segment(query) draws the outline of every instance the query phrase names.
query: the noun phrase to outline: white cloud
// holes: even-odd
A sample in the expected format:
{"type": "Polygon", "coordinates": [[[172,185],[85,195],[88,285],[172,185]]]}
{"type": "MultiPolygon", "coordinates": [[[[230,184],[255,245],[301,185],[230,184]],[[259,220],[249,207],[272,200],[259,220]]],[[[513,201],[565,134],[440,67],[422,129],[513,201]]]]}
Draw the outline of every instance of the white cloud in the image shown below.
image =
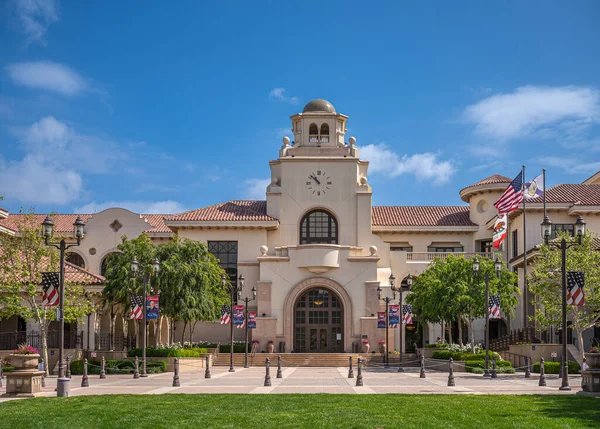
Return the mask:
{"type": "Polygon", "coordinates": [[[252,200],[264,200],[266,196],[266,187],[270,184],[271,180],[267,178],[268,179],[258,179],[254,178],[252,179],[247,179],[244,183],[246,188],[245,191],[244,198],[252,200]]]}
{"type": "Polygon", "coordinates": [[[11,64],[6,67],[6,71],[15,84],[32,88],[56,92],[63,95],[73,96],[89,89],[89,86],[85,79],[72,69],[65,65],[48,61],[37,61],[11,64]]]}
{"type": "Polygon", "coordinates": [[[410,174],[415,176],[417,180],[424,181],[431,181],[436,184],[445,184],[457,170],[451,161],[445,161],[439,160],[439,154],[429,152],[417,154],[400,156],[389,148],[384,144],[371,144],[360,148],[361,159],[370,160],[369,169],[370,173],[378,174],[382,174],[392,178],[405,174],[410,174]]]}
{"type": "Polygon", "coordinates": [[[180,213],[186,211],[186,208],[178,202],[170,200],[166,200],[164,201],[147,202],[141,201],[108,201],[100,203],[92,202],[80,207],[74,208],[74,213],[87,214],[91,214],[99,212],[109,208],[119,207],[127,209],[135,213],[150,214],[165,214],[180,213]]]}
{"type": "Polygon", "coordinates": [[[78,199],[83,190],[82,174],[87,173],[108,173],[116,163],[126,157],[118,149],[118,145],[112,141],[94,136],[80,134],[64,123],[51,116],[47,116],[27,128],[15,131],[25,152],[23,159],[7,161],[0,159],[0,188],[3,194],[15,200],[30,203],[64,204],[78,199]]]}
{"type": "Polygon", "coordinates": [[[48,27],[53,23],[59,21],[58,2],[54,0],[14,0],[15,13],[27,38],[27,44],[36,42],[46,45],[45,37],[48,27]]]}
{"type": "Polygon", "coordinates": [[[285,88],[275,88],[271,90],[269,94],[269,98],[281,101],[291,102],[289,103],[293,104],[298,104],[299,100],[296,96],[287,97],[285,94],[286,91],[285,88]]]}
{"type": "Polygon", "coordinates": [[[493,95],[467,107],[463,116],[466,121],[474,124],[476,132],[484,136],[506,141],[531,136],[547,139],[572,139],[589,129],[592,123],[600,121],[600,93],[593,88],[572,86],[556,87],[525,86],[517,88],[513,93],[493,95]]]}
{"type": "Polygon", "coordinates": [[[555,167],[561,169],[569,174],[591,174],[600,171],[600,161],[595,161],[585,162],[587,160],[576,157],[570,157],[549,156],[536,159],[537,162],[547,167],[555,167]]]}

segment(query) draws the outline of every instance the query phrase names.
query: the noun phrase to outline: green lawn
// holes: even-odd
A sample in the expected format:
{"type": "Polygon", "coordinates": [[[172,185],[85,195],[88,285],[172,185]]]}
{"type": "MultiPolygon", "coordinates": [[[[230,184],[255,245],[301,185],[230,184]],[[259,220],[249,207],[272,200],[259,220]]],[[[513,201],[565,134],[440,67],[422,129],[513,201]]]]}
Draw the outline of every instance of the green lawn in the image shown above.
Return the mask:
{"type": "Polygon", "coordinates": [[[40,398],[0,403],[0,427],[13,429],[22,428],[192,428],[196,429],[213,428],[278,428],[363,428],[367,429],[382,428],[477,428],[481,429],[504,428],[600,428],[600,399],[575,396],[541,395],[537,396],[495,395],[272,395],[170,395],[120,395],[86,396],[67,398],[40,398]]]}

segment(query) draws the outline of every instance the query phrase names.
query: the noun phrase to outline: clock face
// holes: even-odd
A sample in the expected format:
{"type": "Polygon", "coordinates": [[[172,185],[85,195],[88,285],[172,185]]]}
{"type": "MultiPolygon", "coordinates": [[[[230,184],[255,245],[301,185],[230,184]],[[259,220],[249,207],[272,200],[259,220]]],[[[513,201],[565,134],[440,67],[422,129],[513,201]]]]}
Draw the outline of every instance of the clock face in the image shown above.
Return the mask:
{"type": "Polygon", "coordinates": [[[332,185],[332,181],[330,176],[325,172],[321,170],[318,170],[309,174],[306,182],[306,186],[309,192],[317,196],[326,195],[331,189],[332,185]]]}

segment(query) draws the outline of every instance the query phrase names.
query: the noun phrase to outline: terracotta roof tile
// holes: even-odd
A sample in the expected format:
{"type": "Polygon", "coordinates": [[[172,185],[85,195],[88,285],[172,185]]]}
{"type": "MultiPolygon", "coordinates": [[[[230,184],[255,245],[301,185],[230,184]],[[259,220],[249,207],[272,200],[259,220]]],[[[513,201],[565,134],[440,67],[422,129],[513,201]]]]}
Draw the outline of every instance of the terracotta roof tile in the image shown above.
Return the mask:
{"type": "Polygon", "coordinates": [[[267,205],[265,200],[234,200],[194,210],[175,215],[167,216],[165,221],[275,221],[278,220],[266,214],[267,205]]]}
{"type": "Polygon", "coordinates": [[[372,220],[373,226],[478,226],[469,219],[469,206],[372,206],[372,220]]]}
{"type": "Polygon", "coordinates": [[[477,186],[491,184],[507,183],[511,183],[512,179],[508,178],[508,177],[497,174],[495,174],[478,182],[463,188],[463,190],[466,189],[477,186]]]}
{"type": "Polygon", "coordinates": [[[170,233],[173,231],[164,224],[165,217],[170,215],[162,214],[143,214],[142,216],[146,219],[146,221],[153,227],[146,230],[146,232],[161,233],[170,233]]]}
{"type": "MultiPolygon", "coordinates": [[[[54,230],[58,233],[71,233],[75,231],[73,225],[78,215],[76,214],[57,214],[55,215],[51,215],[54,223],[54,230]]],[[[14,231],[18,231],[20,225],[28,215],[22,214],[10,214],[6,219],[0,219],[0,226],[3,226],[14,231]]],[[[35,214],[32,222],[33,226],[40,226],[40,227],[46,216],[46,214],[35,214]]],[[[92,215],[86,214],[82,214],[81,217],[85,223],[92,215]]]]}
{"type": "MultiPolygon", "coordinates": [[[[583,184],[561,184],[552,187],[546,190],[546,203],[568,203],[578,205],[600,205],[600,185],[596,184],[591,184],[587,185],[583,184]]],[[[528,203],[543,203],[543,197],[538,197],[528,200],[528,203]]]]}

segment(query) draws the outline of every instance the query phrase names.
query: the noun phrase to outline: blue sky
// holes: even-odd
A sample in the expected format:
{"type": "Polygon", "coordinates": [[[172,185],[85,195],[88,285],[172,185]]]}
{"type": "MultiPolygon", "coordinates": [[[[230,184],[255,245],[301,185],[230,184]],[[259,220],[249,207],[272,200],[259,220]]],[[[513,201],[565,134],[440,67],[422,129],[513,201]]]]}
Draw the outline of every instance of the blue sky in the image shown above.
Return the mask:
{"type": "Polygon", "coordinates": [[[289,132],[289,118],[314,97],[330,100],[339,112],[349,115],[349,135],[356,136],[362,157],[371,161],[370,177],[375,205],[460,205],[459,189],[494,173],[514,176],[525,163],[529,178],[548,168],[548,184],[580,182],[600,169],[600,26],[600,3],[593,1],[563,2],[427,2],[419,5],[397,2],[214,2],[108,2],[41,0],[7,1],[0,6],[0,184],[1,206],[13,212],[33,205],[37,211],[90,212],[118,204],[139,212],[178,212],[231,199],[264,198],[264,185],[269,176],[268,161],[276,158],[282,137],[289,132]]]}

